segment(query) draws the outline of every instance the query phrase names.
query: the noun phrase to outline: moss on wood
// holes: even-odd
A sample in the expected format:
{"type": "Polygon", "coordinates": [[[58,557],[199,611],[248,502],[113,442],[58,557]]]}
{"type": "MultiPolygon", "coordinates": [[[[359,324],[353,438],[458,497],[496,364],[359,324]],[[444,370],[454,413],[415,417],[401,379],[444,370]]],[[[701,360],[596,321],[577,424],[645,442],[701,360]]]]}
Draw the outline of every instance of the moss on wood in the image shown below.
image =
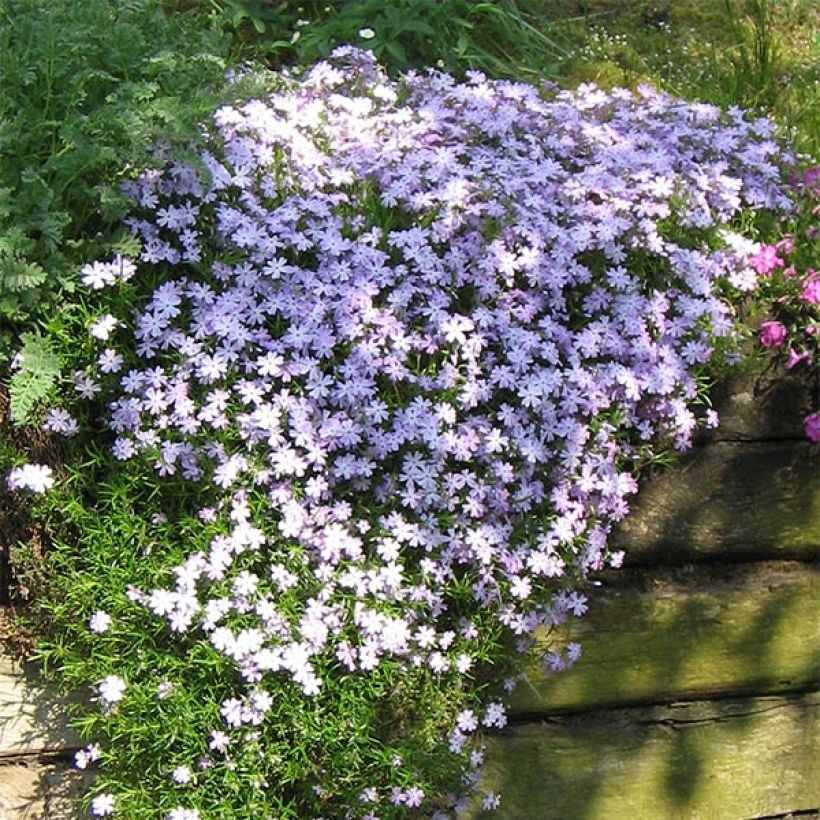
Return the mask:
{"type": "MultiPolygon", "coordinates": [[[[502,804],[498,815],[506,820],[682,820],[730,820],[788,814],[820,807],[820,780],[817,776],[817,762],[820,758],[820,693],[810,695],[676,704],[563,717],[514,727],[490,741],[482,787],[502,793],[502,804]]],[[[476,799],[470,820],[481,816],[476,799]]]]}
{"type": "Polygon", "coordinates": [[[820,464],[808,442],[714,442],[685,456],[675,468],[649,478],[632,504],[632,511],[615,532],[613,542],[627,551],[627,561],[633,564],[679,563],[703,559],[729,561],[739,559],[808,559],[820,557],[820,464]]]}
{"type": "Polygon", "coordinates": [[[697,567],[649,572],[621,571],[606,579],[601,589],[591,595],[589,613],[565,626],[558,634],[562,639],[580,641],[584,653],[569,671],[545,677],[534,668],[513,695],[513,711],[522,714],[545,714],[626,704],[662,702],[746,694],[767,694],[816,688],[820,678],[820,567],[795,563],[765,563],[730,567],[697,567]]]}

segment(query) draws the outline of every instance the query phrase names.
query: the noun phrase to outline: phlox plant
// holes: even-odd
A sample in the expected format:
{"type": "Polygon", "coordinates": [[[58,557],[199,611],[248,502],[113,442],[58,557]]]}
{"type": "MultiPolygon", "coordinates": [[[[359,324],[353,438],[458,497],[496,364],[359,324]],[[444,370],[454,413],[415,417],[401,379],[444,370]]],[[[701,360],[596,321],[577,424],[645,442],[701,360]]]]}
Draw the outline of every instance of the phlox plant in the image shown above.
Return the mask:
{"type": "MultiPolygon", "coordinates": [[[[760,346],[773,356],[784,361],[788,369],[810,370],[816,380],[820,374],[820,268],[820,167],[807,169],[794,183],[796,206],[791,230],[772,244],[764,244],[750,260],[759,277],[758,296],[767,312],[766,318],[761,322],[757,338],[760,346]]],[[[820,442],[820,413],[814,411],[803,419],[806,436],[813,442],[820,442]]]]}
{"type": "Polygon", "coordinates": [[[562,92],[470,74],[463,83],[435,70],[390,80],[369,54],[347,47],[301,74],[282,72],[271,94],[221,107],[203,127],[195,164],[170,157],[126,183],[132,207],[125,223],[142,244],[139,258],[106,258],[84,266],[86,337],[78,343],[87,363],[73,375],[74,399],[47,414],[48,429],[86,440],[86,461],[54,488],[55,639],[43,655],[63,668],[68,685],[86,685],[93,703],[78,724],[92,741],[77,763],[101,768],[90,809],[100,817],[339,818],[447,817],[463,808],[482,761],[479,731],[505,725],[504,707],[486,683],[504,674],[514,683],[522,653],[538,652],[548,675],[577,659],[581,648],[538,637],[585,611],[589,573],[621,563],[607,536],[628,511],[639,470],[669,449],[686,450],[699,423],[715,424],[700,389],[707,369],[735,351],[734,300],[755,288],[754,246],[732,231],[742,209],[789,209],[779,169],[790,157],[774,140],[770,122],[671,98],[652,89],[562,92]]]}

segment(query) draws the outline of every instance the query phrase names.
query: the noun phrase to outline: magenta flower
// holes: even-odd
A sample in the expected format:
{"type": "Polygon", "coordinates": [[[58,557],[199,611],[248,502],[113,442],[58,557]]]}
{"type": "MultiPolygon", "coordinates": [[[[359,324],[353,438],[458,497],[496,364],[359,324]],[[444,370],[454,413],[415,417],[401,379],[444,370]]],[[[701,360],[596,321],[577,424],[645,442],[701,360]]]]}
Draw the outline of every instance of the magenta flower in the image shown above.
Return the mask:
{"type": "Polygon", "coordinates": [[[809,267],[804,281],[802,291],[800,296],[801,300],[808,304],[815,305],[820,304],[820,274],[809,267]]]}
{"type": "Polygon", "coordinates": [[[820,412],[816,412],[811,414],[804,419],[804,428],[806,436],[814,443],[820,442],[820,412]]]}
{"type": "Polygon", "coordinates": [[[804,361],[808,361],[811,362],[811,353],[808,351],[804,351],[799,353],[793,348],[789,348],[788,357],[786,364],[788,369],[792,369],[804,361]]]}
{"type": "Polygon", "coordinates": [[[777,247],[772,245],[764,246],[754,255],[749,260],[752,267],[759,275],[764,276],[768,275],[777,268],[784,266],[784,262],[778,255],[777,247]]]}
{"type": "Polygon", "coordinates": [[[820,192],[820,166],[819,166],[806,170],[803,177],[802,183],[808,190],[820,192]]]}
{"type": "Polygon", "coordinates": [[[790,255],[795,250],[795,243],[793,237],[787,233],[774,246],[778,253],[785,257],[790,255]]]}
{"type": "Polygon", "coordinates": [[[768,321],[761,324],[759,336],[760,343],[765,347],[770,348],[780,346],[784,341],[786,337],[786,329],[783,324],[777,321],[768,321]]]}

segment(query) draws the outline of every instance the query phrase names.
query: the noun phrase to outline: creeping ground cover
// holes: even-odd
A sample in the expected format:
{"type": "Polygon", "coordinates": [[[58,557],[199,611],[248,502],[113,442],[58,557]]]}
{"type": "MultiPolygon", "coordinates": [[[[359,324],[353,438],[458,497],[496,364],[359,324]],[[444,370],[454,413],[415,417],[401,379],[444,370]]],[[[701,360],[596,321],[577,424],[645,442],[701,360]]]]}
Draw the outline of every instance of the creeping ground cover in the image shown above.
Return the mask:
{"type": "MultiPolygon", "coordinates": [[[[717,423],[703,390],[711,368],[736,356],[736,307],[757,284],[757,245],[737,232],[755,213],[790,209],[780,171],[791,162],[766,120],[677,100],[652,89],[560,91],[468,74],[464,82],[431,70],[389,80],[370,54],[347,47],[302,73],[278,73],[268,94],[217,109],[185,161],[160,146],[154,168],[134,171],[125,186],[138,253],[90,261],[83,269],[84,303],[54,319],[51,335],[80,362],[62,403],[45,412],[45,428],[82,444],[85,455],[56,480],[49,468],[19,465],[10,481],[19,492],[49,490],[42,500],[53,540],[50,613],[56,638],[43,654],[63,669],[63,683],[90,695],[78,724],[88,741],[76,765],[98,771],[87,800],[93,815],[132,818],[444,818],[459,813],[479,779],[482,731],[505,725],[504,694],[520,677],[522,654],[537,652],[548,675],[571,665],[583,648],[535,638],[585,610],[589,574],[623,560],[606,545],[612,526],[627,514],[639,471],[671,450],[686,450],[698,426],[717,423]]],[[[478,801],[492,810],[504,796],[485,794],[478,801]]]]}

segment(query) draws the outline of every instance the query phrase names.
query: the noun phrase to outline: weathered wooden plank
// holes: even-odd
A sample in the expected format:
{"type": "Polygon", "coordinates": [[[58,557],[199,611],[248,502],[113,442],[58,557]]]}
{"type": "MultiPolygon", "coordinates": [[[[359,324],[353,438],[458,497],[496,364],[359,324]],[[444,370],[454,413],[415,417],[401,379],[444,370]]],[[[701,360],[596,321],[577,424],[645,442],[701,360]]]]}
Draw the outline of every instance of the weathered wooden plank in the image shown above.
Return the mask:
{"type": "Polygon", "coordinates": [[[7,656],[0,655],[0,758],[78,747],[80,743],[76,735],[68,728],[65,707],[60,698],[32,665],[25,665],[7,656]]]}
{"type": "Polygon", "coordinates": [[[0,820],[77,820],[82,816],[78,800],[89,777],[71,768],[67,763],[45,763],[33,761],[22,763],[16,762],[0,763],[0,820]]]}
{"type": "Polygon", "coordinates": [[[531,669],[512,695],[512,711],[521,714],[547,714],[612,706],[752,694],[767,694],[814,689],[820,682],[820,566],[790,562],[722,567],[706,566],[649,571],[623,570],[606,578],[602,587],[591,593],[588,614],[561,627],[552,639],[580,641],[583,655],[570,670],[545,677],[539,669],[531,669]]]}
{"type": "MultiPolygon", "coordinates": [[[[820,808],[820,693],[806,695],[678,704],[562,717],[510,727],[503,735],[490,739],[482,787],[502,794],[502,804],[496,816],[509,820],[631,820],[733,820],[765,817],[820,808]]],[[[480,817],[480,797],[467,817],[480,817]]]]}
{"type": "Polygon", "coordinates": [[[820,556],[820,460],[807,442],[715,442],[695,449],[681,458],[679,464],[648,479],[632,502],[632,511],[613,533],[613,544],[627,551],[627,564],[680,563],[702,559],[777,558],[805,560],[820,556]]]}
{"type": "Polygon", "coordinates": [[[802,439],[804,435],[802,419],[820,407],[820,383],[807,369],[799,368],[789,371],[783,366],[756,373],[746,372],[736,372],[719,383],[712,392],[712,401],[720,416],[720,426],[705,437],[711,440],[747,440],[802,439]]]}

